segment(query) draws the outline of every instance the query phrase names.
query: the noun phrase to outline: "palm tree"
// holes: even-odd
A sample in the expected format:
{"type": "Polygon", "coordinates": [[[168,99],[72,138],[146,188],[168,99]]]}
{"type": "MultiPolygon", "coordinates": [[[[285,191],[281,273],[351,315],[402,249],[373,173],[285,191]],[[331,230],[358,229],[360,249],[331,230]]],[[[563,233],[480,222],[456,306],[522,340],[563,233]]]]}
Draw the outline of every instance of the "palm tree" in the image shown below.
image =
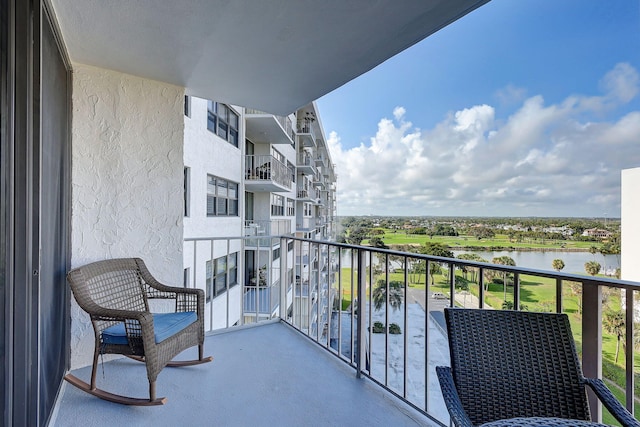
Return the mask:
{"type": "Polygon", "coordinates": [[[594,261],[589,261],[585,263],[585,271],[589,274],[593,276],[597,275],[599,272],[601,268],[601,266],[598,262],[594,261]]]}
{"type": "Polygon", "coordinates": [[[624,314],[620,311],[607,310],[604,314],[603,319],[603,326],[606,331],[611,334],[615,335],[617,339],[615,357],[614,363],[618,363],[619,350],[621,341],[624,336],[626,332],[625,321],[624,314]]]}
{"type": "Polygon", "coordinates": [[[593,255],[594,255],[594,261],[595,259],[595,255],[598,251],[598,248],[594,246],[592,246],[589,248],[589,252],[593,255]]]}
{"type": "Polygon", "coordinates": [[[555,259],[552,261],[552,265],[553,269],[559,272],[560,271],[565,267],[565,264],[562,259],[555,259]]]}
{"type": "MultiPolygon", "coordinates": [[[[399,281],[390,281],[388,286],[389,290],[389,306],[394,310],[399,309],[403,302],[404,296],[403,288],[404,288],[403,282],[399,281]]],[[[387,285],[385,279],[380,279],[373,290],[372,295],[372,299],[376,310],[380,310],[387,302],[387,285]]]]}

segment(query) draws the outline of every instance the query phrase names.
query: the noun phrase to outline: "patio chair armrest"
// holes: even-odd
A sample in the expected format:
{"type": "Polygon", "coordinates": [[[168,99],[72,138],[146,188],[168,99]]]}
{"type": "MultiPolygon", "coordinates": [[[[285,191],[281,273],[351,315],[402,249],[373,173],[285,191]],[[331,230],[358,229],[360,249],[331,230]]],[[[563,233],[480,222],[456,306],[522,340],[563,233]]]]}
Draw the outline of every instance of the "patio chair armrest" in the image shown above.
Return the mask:
{"type": "Polygon", "coordinates": [[[454,383],[452,372],[450,367],[441,366],[437,366],[436,371],[445,403],[454,424],[458,427],[473,427],[472,423],[462,406],[461,402],[454,383]]]}
{"type": "Polygon", "coordinates": [[[640,422],[634,418],[632,414],[625,408],[611,392],[601,379],[584,378],[584,381],[595,393],[600,400],[613,416],[625,427],[640,427],[640,422]]]}

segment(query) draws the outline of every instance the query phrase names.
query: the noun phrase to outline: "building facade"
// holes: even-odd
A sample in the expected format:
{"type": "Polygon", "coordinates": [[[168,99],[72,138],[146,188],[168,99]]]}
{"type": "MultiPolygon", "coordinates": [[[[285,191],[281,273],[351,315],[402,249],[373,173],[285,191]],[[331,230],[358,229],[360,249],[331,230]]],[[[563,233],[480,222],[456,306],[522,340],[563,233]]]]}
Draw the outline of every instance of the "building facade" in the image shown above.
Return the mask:
{"type": "Polygon", "coordinates": [[[295,268],[293,242],[283,243],[279,236],[288,235],[313,239],[335,240],[336,176],[315,102],[311,103],[287,116],[277,116],[260,111],[185,95],[184,134],[184,286],[204,289],[206,294],[206,316],[210,330],[269,319],[281,315],[282,301],[287,301],[286,312],[290,312],[294,297],[293,285],[302,281],[304,267],[295,268]]]}

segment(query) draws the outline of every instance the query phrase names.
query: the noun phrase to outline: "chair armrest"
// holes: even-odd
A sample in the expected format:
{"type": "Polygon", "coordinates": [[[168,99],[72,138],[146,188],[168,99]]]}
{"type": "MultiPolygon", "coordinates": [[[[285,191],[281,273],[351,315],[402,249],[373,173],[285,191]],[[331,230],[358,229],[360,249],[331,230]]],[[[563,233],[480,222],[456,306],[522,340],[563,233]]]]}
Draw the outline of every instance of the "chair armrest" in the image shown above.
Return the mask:
{"type": "Polygon", "coordinates": [[[454,424],[458,427],[474,427],[471,421],[463,408],[454,383],[451,368],[442,366],[437,366],[436,371],[445,403],[454,424]]]}
{"type": "Polygon", "coordinates": [[[640,422],[634,418],[632,414],[623,406],[607,387],[601,379],[584,378],[584,381],[595,393],[600,400],[613,416],[625,427],[640,427],[640,422]]]}

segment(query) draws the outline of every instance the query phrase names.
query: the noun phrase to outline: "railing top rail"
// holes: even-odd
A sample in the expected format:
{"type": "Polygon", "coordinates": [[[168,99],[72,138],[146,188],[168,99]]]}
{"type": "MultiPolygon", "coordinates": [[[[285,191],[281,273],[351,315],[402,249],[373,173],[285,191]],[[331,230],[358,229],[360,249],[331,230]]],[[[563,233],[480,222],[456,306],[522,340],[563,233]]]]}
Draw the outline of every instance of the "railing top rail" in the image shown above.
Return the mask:
{"type": "MultiPolygon", "coordinates": [[[[584,275],[558,272],[521,267],[496,264],[466,260],[455,258],[449,258],[408,252],[335,242],[325,240],[311,239],[299,237],[292,235],[263,235],[259,239],[284,239],[301,241],[353,250],[363,250],[383,254],[413,258],[419,260],[452,264],[456,266],[462,266],[471,267],[529,275],[544,277],[576,282],[600,284],[605,286],[629,289],[640,290],[640,282],[600,277],[592,277],[584,275]]],[[[256,236],[229,236],[225,237],[210,237],[184,238],[184,242],[200,241],[223,240],[255,240],[256,236]]]]}

